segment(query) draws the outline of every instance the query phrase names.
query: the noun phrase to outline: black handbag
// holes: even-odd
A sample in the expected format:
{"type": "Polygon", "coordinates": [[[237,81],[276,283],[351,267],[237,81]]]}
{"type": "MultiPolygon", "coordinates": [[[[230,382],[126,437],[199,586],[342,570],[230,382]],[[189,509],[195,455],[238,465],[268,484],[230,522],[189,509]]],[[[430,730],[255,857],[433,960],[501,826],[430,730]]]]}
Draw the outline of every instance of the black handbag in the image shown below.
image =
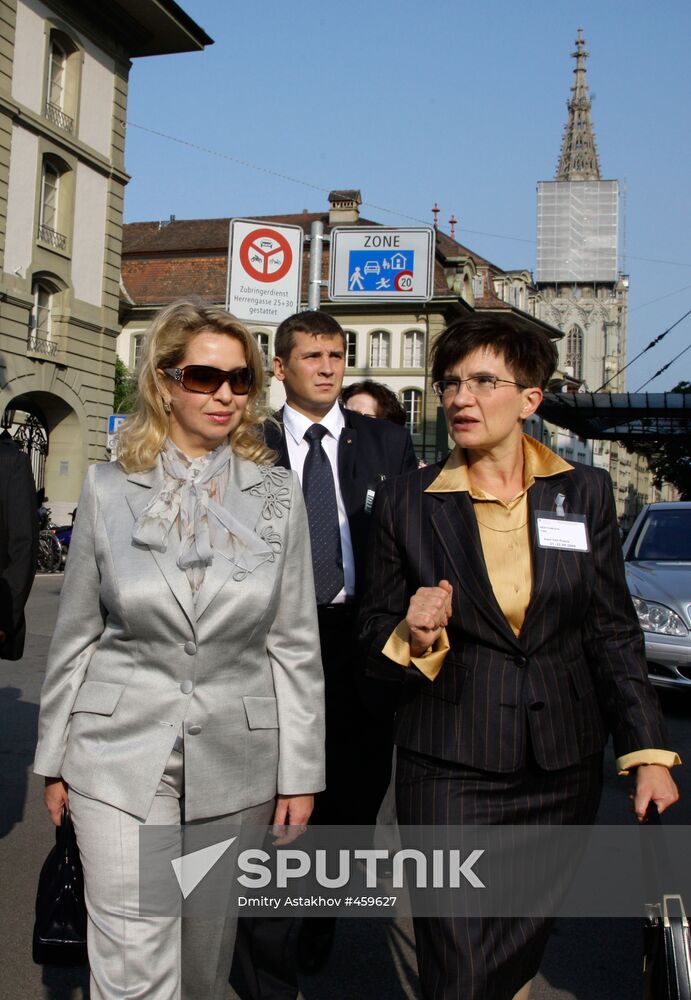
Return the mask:
{"type": "MultiPolygon", "coordinates": [[[[691,1000],[691,935],[682,897],[677,894],[665,894],[660,902],[647,905],[643,932],[644,954],[643,972],[644,976],[643,1000],[691,1000]]],[[[651,805],[647,814],[648,821],[654,824],[660,824],[659,815],[655,806],[651,805]]],[[[652,865],[656,866],[655,859],[650,859],[652,865]]]]}
{"type": "Polygon", "coordinates": [[[83,872],[73,824],[68,809],[63,807],[61,825],[56,828],[56,843],[47,856],[40,873],[35,908],[35,921],[33,933],[33,959],[37,964],[82,965],[87,963],[86,933],[87,919],[84,892],[83,872]]]}

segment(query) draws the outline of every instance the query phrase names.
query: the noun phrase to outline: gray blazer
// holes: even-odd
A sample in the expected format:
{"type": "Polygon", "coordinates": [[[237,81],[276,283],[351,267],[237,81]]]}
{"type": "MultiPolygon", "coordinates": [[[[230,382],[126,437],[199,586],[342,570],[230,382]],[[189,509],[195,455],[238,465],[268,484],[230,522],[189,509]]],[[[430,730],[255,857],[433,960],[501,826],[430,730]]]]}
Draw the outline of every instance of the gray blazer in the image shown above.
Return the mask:
{"type": "Polygon", "coordinates": [[[224,505],[267,543],[265,560],[250,573],[216,552],[195,604],[186,574],[177,567],[178,539],[172,536],[165,554],[132,542],[133,523],[163,479],[160,463],[151,471],[127,475],[115,464],[90,467],[81,498],[42,693],[35,772],[60,777],[76,790],[142,818],[147,815],[177,735],[184,733],[186,820],[226,814],[265,802],[277,794],[308,794],[324,788],[323,684],[308,529],[301,490],[295,474],[284,469],[261,467],[233,455],[224,505]]]}

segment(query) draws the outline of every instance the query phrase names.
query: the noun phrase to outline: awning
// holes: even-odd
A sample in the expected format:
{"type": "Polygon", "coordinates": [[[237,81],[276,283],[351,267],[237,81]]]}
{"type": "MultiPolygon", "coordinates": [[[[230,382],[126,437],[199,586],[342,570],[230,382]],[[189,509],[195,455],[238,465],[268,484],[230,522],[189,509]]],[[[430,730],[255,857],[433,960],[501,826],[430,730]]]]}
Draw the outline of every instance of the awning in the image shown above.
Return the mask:
{"type": "Polygon", "coordinates": [[[641,438],[662,439],[691,434],[691,393],[547,393],[538,411],[542,418],[559,427],[570,430],[578,436],[587,439],[604,439],[624,441],[629,438],[641,438]]]}

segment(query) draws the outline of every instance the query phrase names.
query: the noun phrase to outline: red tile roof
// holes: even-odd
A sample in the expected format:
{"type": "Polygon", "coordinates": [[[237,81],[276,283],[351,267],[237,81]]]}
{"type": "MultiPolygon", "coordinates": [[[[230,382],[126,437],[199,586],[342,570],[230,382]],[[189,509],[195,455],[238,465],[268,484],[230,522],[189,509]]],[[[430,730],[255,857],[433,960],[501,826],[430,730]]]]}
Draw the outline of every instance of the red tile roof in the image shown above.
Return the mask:
{"type": "MultiPolygon", "coordinates": [[[[198,295],[216,302],[225,301],[230,218],[175,220],[168,222],[141,222],[126,224],[123,228],[122,275],[126,291],[137,305],[163,305],[180,296],[198,295]]],[[[321,221],[327,234],[332,230],[328,213],[303,213],[289,215],[257,216],[253,220],[277,224],[301,226],[306,236],[310,233],[312,222],[321,221]]],[[[438,252],[434,272],[434,295],[444,297],[451,295],[438,252]]],[[[307,299],[309,272],[309,247],[303,255],[302,296],[307,299]]],[[[329,279],[329,249],[326,243],[322,260],[322,279],[329,279]]],[[[361,218],[356,225],[377,226],[375,222],[361,218]]],[[[465,249],[445,238],[448,243],[458,247],[465,256],[465,249]]]]}

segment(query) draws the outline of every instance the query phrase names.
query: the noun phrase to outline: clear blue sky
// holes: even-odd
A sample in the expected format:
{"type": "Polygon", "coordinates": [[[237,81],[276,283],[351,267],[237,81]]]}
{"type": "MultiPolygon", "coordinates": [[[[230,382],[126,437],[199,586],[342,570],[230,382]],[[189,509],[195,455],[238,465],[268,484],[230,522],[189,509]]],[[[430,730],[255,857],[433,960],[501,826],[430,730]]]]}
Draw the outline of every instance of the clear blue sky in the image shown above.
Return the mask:
{"type": "MultiPolygon", "coordinates": [[[[503,268],[535,268],[536,182],[554,178],[572,78],[575,30],[583,26],[589,57],[587,67],[603,179],[619,179],[625,206],[624,270],[630,275],[629,359],[691,308],[691,171],[690,72],[691,4],[684,0],[653,4],[646,0],[537,0],[480,4],[459,0],[353,0],[346,5],[303,0],[249,4],[231,0],[182,0],[182,6],[216,42],[204,52],[136,60],[131,73],[128,118],[126,220],[247,216],[325,210],[329,189],[359,187],[365,216],[388,225],[432,222],[431,206],[441,206],[440,225],[447,232],[450,215],[457,217],[456,238],[503,268]],[[152,129],[214,151],[218,156],[159,137],[136,126],[152,129]]],[[[628,389],[635,390],[691,342],[691,315],[628,370],[628,389]]],[[[691,351],[646,387],[661,392],[691,375],[691,351]]]]}

